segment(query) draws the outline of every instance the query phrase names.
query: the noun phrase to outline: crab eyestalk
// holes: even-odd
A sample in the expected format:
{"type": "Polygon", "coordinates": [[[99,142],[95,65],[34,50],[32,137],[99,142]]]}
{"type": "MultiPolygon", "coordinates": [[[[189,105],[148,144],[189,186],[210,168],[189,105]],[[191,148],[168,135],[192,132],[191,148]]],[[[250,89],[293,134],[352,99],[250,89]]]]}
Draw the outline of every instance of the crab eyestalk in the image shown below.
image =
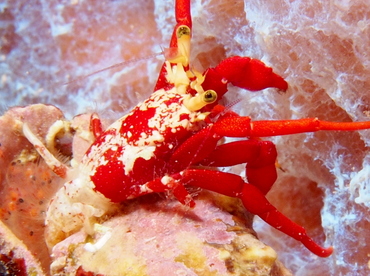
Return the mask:
{"type": "Polygon", "coordinates": [[[172,54],[170,49],[170,56],[166,58],[170,63],[174,64],[178,64],[181,63],[184,67],[188,68],[189,64],[190,51],[191,43],[191,31],[189,27],[185,25],[182,25],[177,28],[176,33],[177,47],[173,49],[176,50],[172,54]]]}
{"type": "Polygon", "coordinates": [[[189,29],[191,34],[192,24],[192,22],[190,8],[190,0],[176,0],[175,7],[175,15],[177,24],[176,25],[174,29],[170,43],[170,47],[173,48],[177,48],[178,30],[180,26],[187,26],[189,29]]]}
{"type": "Polygon", "coordinates": [[[172,54],[167,60],[174,64],[181,63],[186,69],[189,64],[190,51],[191,35],[191,31],[192,23],[190,9],[190,0],[177,0],[175,6],[176,21],[177,23],[174,29],[170,43],[170,51],[174,50],[176,55],[172,56],[172,54]]]}
{"type": "Polygon", "coordinates": [[[196,111],[201,109],[207,105],[210,104],[214,103],[217,99],[217,93],[213,90],[208,90],[202,93],[198,93],[194,96],[188,95],[188,97],[184,99],[184,104],[187,109],[191,111],[196,111]]]}
{"type": "Polygon", "coordinates": [[[191,39],[191,33],[192,23],[190,9],[190,0],[177,0],[175,4],[176,24],[170,41],[169,48],[165,53],[166,61],[163,65],[160,72],[159,77],[155,86],[154,91],[156,91],[163,88],[172,87],[173,83],[167,80],[167,75],[169,71],[170,71],[166,62],[170,62],[171,67],[178,66],[180,63],[187,72],[189,68],[190,51],[191,39]]]}

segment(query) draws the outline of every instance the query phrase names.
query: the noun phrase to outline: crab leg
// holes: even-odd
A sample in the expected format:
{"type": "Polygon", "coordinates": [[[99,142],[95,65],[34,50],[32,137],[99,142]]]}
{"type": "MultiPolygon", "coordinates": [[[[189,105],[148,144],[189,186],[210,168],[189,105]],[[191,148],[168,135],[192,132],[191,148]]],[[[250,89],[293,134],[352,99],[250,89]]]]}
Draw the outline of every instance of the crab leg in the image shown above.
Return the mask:
{"type": "Polygon", "coordinates": [[[276,136],[294,134],[308,132],[314,132],[322,130],[329,130],[348,131],[368,129],[370,128],[370,121],[364,122],[336,122],[322,121],[316,118],[311,118],[295,120],[257,121],[251,121],[251,117],[230,117],[228,118],[223,118],[216,122],[213,127],[216,134],[223,136],[232,137],[259,137],[276,136]]]}
{"type": "Polygon", "coordinates": [[[57,159],[55,157],[36,136],[30,129],[26,123],[23,123],[23,133],[24,135],[42,157],[48,166],[52,169],[54,173],[63,178],[67,178],[69,171],[70,173],[70,168],[61,162],[57,159]]]}
{"type": "Polygon", "coordinates": [[[299,241],[308,249],[315,254],[321,257],[327,257],[332,254],[333,249],[332,247],[326,248],[321,247],[314,242],[307,234],[304,228],[289,219],[282,214],[266,199],[264,194],[255,186],[244,182],[242,178],[236,175],[218,171],[214,171],[199,169],[186,169],[182,175],[182,182],[226,195],[232,197],[237,197],[241,199],[246,209],[250,212],[257,215],[273,227],[299,241]]]}
{"type": "Polygon", "coordinates": [[[265,195],[269,191],[276,180],[277,176],[275,163],[277,155],[275,146],[271,141],[251,140],[237,141],[217,146],[217,143],[221,137],[214,133],[212,128],[205,128],[191,137],[180,146],[172,155],[169,163],[173,173],[184,170],[190,166],[196,164],[207,166],[219,167],[232,166],[238,164],[247,163],[246,168],[246,175],[249,182],[259,188],[265,195]]]}
{"type": "Polygon", "coordinates": [[[269,141],[263,141],[255,139],[256,140],[245,140],[228,143],[219,146],[205,159],[200,162],[200,164],[206,166],[223,167],[246,163],[246,176],[249,183],[257,187],[265,195],[267,194],[277,179],[276,164],[277,153],[275,145],[269,141]]]}
{"type": "Polygon", "coordinates": [[[240,198],[245,208],[250,212],[258,216],[273,227],[299,241],[308,249],[313,253],[321,257],[329,257],[332,253],[333,247],[324,248],[315,243],[307,234],[305,229],[301,226],[295,223],[281,213],[268,201],[263,193],[255,186],[245,182],[241,177],[233,174],[218,171],[214,171],[202,169],[186,169],[183,172],[153,180],[145,185],[146,187],[154,192],[161,192],[172,191],[175,197],[183,204],[193,207],[195,204],[192,198],[184,188],[183,183],[194,186],[213,191],[227,196],[240,198]]]}

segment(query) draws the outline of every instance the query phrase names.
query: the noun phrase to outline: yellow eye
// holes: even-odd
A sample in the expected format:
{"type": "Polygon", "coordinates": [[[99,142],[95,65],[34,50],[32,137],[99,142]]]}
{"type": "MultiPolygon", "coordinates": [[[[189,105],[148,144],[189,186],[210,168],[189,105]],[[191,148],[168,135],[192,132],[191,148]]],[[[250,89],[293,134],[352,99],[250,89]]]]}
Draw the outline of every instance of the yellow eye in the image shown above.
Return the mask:
{"type": "Polygon", "coordinates": [[[184,35],[186,35],[190,36],[191,31],[189,27],[185,25],[182,25],[178,27],[177,32],[177,37],[178,39],[182,37],[184,35]]]}
{"type": "Polygon", "coordinates": [[[214,103],[217,99],[217,93],[213,90],[207,90],[203,95],[203,100],[208,104],[214,103]]]}

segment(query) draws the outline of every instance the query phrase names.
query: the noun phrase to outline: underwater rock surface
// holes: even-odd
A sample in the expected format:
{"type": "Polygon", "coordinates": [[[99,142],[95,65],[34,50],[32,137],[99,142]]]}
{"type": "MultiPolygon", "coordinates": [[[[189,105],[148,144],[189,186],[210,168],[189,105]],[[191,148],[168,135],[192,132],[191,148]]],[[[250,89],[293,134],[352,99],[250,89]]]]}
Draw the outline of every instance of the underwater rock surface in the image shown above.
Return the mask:
{"type": "MultiPolygon", "coordinates": [[[[38,103],[52,104],[63,110],[69,119],[80,113],[97,111],[103,119],[115,120],[152,92],[162,62],[161,47],[167,47],[174,22],[172,1],[113,1],[101,2],[70,0],[49,0],[37,1],[5,0],[0,6],[0,77],[0,94],[4,111],[11,106],[38,103]],[[122,66],[75,81],[67,85],[62,84],[120,62],[125,62],[122,66]]],[[[193,1],[193,64],[199,69],[214,66],[226,56],[243,55],[263,60],[288,81],[290,87],[286,94],[277,94],[273,89],[255,93],[233,90],[228,94],[230,103],[238,102],[233,109],[242,115],[249,115],[255,119],[294,119],[308,117],[337,121],[369,121],[370,92],[370,21],[370,4],[364,0],[349,1],[333,0],[324,1],[308,0],[287,1],[279,0],[234,1],[232,6],[226,1],[209,1],[206,6],[199,1],[193,1]]],[[[272,230],[261,221],[256,220],[255,229],[262,240],[277,251],[280,259],[296,275],[369,275],[369,253],[365,245],[370,244],[370,210],[369,131],[353,132],[323,132],[272,138],[278,149],[278,162],[285,171],[280,171],[278,180],[269,196],[272,202],[286,215],[306,227],[310,235],[319,242],[334,246],[335,250],[332,256],[326,259],[317,258],[292,239],[272,230]]],[[[231,170],[241,174],[241,166],[231,170]]]]}

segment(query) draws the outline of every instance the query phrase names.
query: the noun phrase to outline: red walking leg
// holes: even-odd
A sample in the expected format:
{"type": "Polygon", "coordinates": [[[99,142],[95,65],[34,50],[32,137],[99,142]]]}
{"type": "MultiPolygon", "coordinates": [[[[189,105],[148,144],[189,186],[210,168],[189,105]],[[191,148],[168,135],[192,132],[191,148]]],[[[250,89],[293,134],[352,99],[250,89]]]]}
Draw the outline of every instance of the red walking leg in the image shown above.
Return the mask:
{"type": "Polygon", "coordinates": [[[277,152],[275,146],[272,142],[254,139],[252,140],[245,140],[228,143],[219,146],[205,159],[198,164],[206,166],[223,167],[246,163],[246,176],[249,183],[257,187],[263,194],[267,194],[276,180],[277,176],[275,163],[276,163],[277,152]]]}
{"type": "Polygon", "coordinates": [[[208,156],[216,147],[217,143],[221,137],[213,133],[211,128],[205,128],[192,136],[180,145],[172,155],[168,163],[170,168],[169,172],[170,174],[184,170],[190,166],[199,162],[208,156]]]}
{"type": "Polygon", "coordinates": [[[333,249],[332,247],[326,248],[321,247],[314,242],[307,234],[304,228],[289,219],[282,214],[267,200],[262,192],[255,186],[244,182],[242,178],[236,175],[222,172],[199,169],[188,169],[183,172],[181,182],[191,185],[199,187],[232,197],[237,197],[241,199],[246,209],[252,213],[257,215],[273,227],[299,241],[308,249],[315,254],[321,257],[327,257],[332,254],[333,249]]]}
{"type": "Polygon", "coordinates": [[[370,121],[364,122],[334,122],[322,121],[316,118],[311,118],[295,120],[278,120],[274,121],[270,120],[266,121],[251,121],[250,117],[230,117],[226,118],[222,118],[215,123],[213,127],[214,132],[221,136],[234,137],[259,137],[276,136],[294,134],[308,132],[314,132],[322,130],[331,130],[348,131],[368,129],[370,128],[370,121]]]}
{"type": "Polygon", "coordinates": [[[153,193],[166,193],[170,192],[179,202],[190,207],[194,207],[195,203],[193,199],[184,186],[182,180],[181,182],[182,177],[179,173],[170,176],[166,176],[159,178],[155,179],[142,185],[141,184],[139,189],[131,194],[130,198],[134,198],[148,194],[153,193]]]}

